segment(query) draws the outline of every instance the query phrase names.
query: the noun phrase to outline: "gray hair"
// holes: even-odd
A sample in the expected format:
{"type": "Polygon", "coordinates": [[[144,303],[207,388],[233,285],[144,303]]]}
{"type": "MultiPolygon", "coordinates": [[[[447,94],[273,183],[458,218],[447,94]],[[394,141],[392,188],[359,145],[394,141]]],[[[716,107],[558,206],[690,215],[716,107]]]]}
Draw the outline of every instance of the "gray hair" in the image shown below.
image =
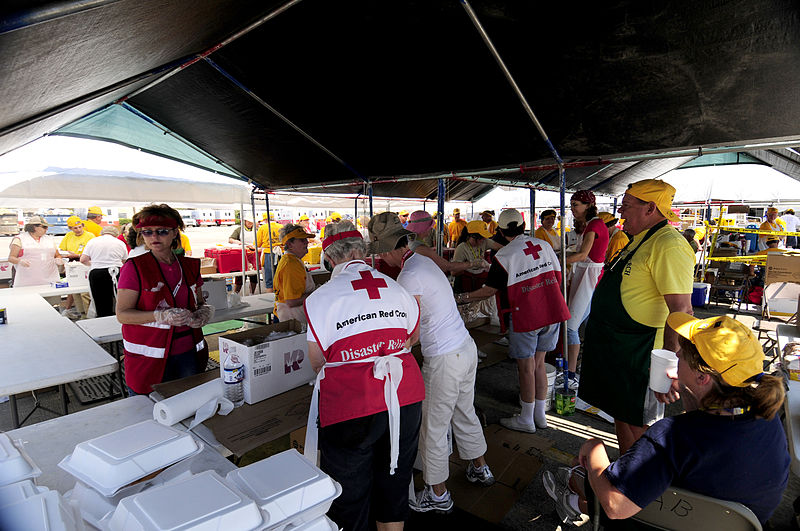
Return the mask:
{"type": "Polygon", "coordinates": [[[296,224],[288,223],[281,228],[279,232],[279,238],[282,240],[288,234],[297,229],[306,230],[301,226],[296,224]]]}
{"type": "MultiPolygon", "coordinates": [[[[366,244],[363,238],[357,238],[346,238],[333,243],[325,249],[325,255],[329,257],[338,264],[350,260],[363,259],[366,254],[366,244]]],[[[332,236],[344,232],[353,231],[357,230],[351,221],[343,221],[333,224],[329,224],[325,226],[325,237],[332,236]]]]}
{"type": "Polygon", "coordinates": [[[111,235],[115,237],[119,235],[119,232],[116,227],[112,226],[104,226],[101,230],[101,235],[111,235]]]}

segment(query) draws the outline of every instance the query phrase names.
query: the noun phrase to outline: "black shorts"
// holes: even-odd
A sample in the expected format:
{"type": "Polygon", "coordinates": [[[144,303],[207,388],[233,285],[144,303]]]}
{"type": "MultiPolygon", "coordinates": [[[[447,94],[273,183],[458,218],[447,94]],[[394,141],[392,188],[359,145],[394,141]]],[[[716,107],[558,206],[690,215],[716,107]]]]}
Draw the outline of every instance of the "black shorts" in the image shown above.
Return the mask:
{"type": "Polygon", "coordinates": [[[390,453],[388,414],[384,412],[331,425],[320,429],[319,436],[319,445],[321,452],[321,469],[342,485],[342,495],[334,501],[328,516],[341,527],[348,531],[369,530],[372,521],[387,522],[405,521],[408,515],[408,497],[413,465],[416,458],[421,416],[421,402],[400,407],[400,441],[398,465],[394,475],[389,475],[390,453]]]}

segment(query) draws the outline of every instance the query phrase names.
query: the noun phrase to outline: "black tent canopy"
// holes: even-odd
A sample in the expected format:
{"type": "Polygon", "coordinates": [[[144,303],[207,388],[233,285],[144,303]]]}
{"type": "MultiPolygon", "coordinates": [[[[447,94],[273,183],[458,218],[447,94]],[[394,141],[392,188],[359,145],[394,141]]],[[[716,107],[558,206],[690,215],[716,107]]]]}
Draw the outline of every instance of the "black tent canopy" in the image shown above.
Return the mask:
{"type": "MultiPolygon", "coordinates": [[[[436,197],[436,178],[451,177],[447,199],[471,199],[496,183],[555,189],[559,182],[551,154],[458,0],[416,0],[402,2],[309,0],[243,2],[228,0],[11,1],[0,7],[0,58],[5,69],[0,81],[0,154],[54,131],[89,113],[120,101],[263,188],[327,192],[358,192],[369,179],[377,196],[436,197]]],[[[800,144],[800,107],[797,103],[800,74],[800,5],[792,0],[652,1],[619,0],[584,3],[474,0],[470,3],[566,165],[567,186],[618,195],[630,181],[660,175],[704,154],[741,151],[798,179],[800,158],[789,148],[800,144]]],[[[87,131],[82,134],[124,142],[120,135],[87,131]]]]}

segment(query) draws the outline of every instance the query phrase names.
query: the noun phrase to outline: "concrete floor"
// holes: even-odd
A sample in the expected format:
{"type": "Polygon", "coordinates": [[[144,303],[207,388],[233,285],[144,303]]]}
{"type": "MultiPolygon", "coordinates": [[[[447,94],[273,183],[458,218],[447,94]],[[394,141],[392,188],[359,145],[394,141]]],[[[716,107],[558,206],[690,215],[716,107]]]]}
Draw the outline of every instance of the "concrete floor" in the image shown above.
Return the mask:
{"type": "MultiPolygon", "coordinates": [[[[537,435],[554,441],[553,447],[537,455],[543,463],[542,470],[555,470],[559,465],[569,464],[576,455],[583,441],[599,432],[611,439],[615,439],[612,425],[594,416],[578,413],[565,420],[553,413],[549,416],[551,428],[537,431],[537,435]]],[[[519,408],[517,404],[518,390],[516,366],[511,360],[505,360],[484,369],[479,368],[476,385],[476,405],[485,417],[487,424],[497,424],[500,418],[518,413],[519,408]]],[[[524,490],[519,499],[499,525],[503,528],[518,530],[552,530],[560,527],[552,502],[543,489],[540,472],[524,490]]],[[[794,522],[793,502],[800,494],[800,479],[792,474],[782,502],[770,522],[773,529],[778,530],[796,529],[794,522]]],[[[458,514],[451,517],[440,517],[411,520],[408,528],[426,528],[434,525],[459,526],[479,529],[490,528],[468,515],[458,514]]],[[[38,399],[52,410],[59,411],[60,405],[57,391],[53,388],[35,393],[38,399]]],[[[8,402],[0,404],[0,432],[12,429],[8,402]]],[[[23,416],[32,407],[33,397],[29,394],[19,396],[18,403],[23,416]]],[[[56,417],[52,414],[38,409],[26,425],[56,417]]],[[[728,309],[721,305],[719,309],[695,310],[700,318],[722,313],[728,309]]],[[[67,387],[70,398],[69,411],[73,412],[93,406],[82,406],[67,387]]],[[[285,441],[277,441],[263,454],[288,448],[288,435],[285,441]]],[[[738,316],[741,320],[751,325],[753,316],[738,316]]],[[[671,408],[670,414],[680,413],[680,406],[671,408]]],[[[611,458],[616,456],[616,450],[610,449],[611,458]]],[[[211,344],[215,343],[214,338],[209,338],[211,344]]],[[[249,456],[251,460],[261,457],[249,456]]]]}

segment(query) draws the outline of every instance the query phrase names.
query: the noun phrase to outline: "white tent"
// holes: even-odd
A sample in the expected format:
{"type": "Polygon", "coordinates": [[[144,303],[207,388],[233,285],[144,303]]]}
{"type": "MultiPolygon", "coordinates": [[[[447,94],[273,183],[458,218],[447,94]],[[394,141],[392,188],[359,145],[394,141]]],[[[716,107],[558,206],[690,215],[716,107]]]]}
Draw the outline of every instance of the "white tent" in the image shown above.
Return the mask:
{"type": "Polygon", "coordinates": [[[249,204],[251,186],[245,182],[222,176],[188,165],[108,142],[64,137],[45,137],[0,157],[0,206],[32,208],[142,205],[154,202],[165,202],[174,207],[228,207],[232,205],[249,204]]]}
{"type": "Polygon", "coordinates": [[[704,201],[708,199],[731,201],[741,201],[746,203],[789,204],[800,204],[800,182],[767,166],[754,164],[740,164],[689,168],[674,170],[664,175],[663,179],[676,188],[675,202],[689,202],[704,201]]]}

